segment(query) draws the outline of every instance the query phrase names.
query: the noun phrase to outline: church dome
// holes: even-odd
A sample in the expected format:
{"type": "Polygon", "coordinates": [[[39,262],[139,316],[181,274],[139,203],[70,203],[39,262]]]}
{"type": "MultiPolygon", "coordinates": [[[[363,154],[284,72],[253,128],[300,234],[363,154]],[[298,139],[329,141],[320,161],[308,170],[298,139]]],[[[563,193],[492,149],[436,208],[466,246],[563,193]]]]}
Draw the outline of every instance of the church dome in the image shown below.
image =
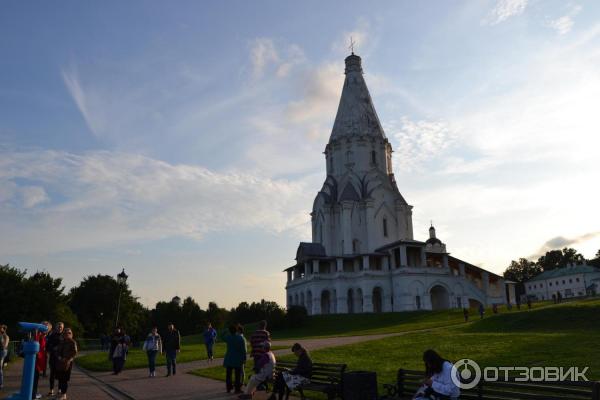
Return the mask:
{"type": "Polygon", "coordinates": [[[440,244],[440,245],[442,244],[441,240],[435,237],[427,239],[426,244],[432,244],[430,245],[440,244]]]}

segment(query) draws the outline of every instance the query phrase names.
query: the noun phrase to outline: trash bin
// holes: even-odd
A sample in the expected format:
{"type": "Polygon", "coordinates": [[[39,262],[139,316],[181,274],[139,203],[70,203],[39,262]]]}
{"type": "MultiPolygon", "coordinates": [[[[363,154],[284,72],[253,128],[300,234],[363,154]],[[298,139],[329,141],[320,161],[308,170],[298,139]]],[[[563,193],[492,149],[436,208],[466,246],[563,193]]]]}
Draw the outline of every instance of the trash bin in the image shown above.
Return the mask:
{"type": "Polygon", "coordinates": [[[375,372],[367,371],[352,371],[350,372],[344,373],[342,382],[343,398],[345,400],[377,400],[378,396],[377,385],[377,377],[375,372]]]}

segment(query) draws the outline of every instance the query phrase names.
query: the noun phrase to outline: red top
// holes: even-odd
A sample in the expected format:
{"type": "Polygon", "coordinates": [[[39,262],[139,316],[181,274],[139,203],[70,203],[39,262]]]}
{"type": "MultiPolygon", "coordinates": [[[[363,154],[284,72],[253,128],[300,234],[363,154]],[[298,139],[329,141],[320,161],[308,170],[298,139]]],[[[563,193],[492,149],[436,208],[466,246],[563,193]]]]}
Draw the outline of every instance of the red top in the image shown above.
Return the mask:
{"type": "Polygon", "coordinates": [[[39,343],[40,347],[36,357],[35,367],[38,372],[42,373],[45,368],[47,363],[46,344],[46,334],[44,333],[38,332],[35,337],[35,340],[39,343]]]}

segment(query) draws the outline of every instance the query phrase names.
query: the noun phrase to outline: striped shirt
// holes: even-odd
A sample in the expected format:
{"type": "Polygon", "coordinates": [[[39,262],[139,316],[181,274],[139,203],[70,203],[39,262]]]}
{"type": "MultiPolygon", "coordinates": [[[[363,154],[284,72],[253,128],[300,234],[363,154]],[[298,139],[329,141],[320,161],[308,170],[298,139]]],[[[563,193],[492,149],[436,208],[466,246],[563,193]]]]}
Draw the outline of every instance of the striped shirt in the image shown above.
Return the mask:
{"type": "Polygon", "coordinates": [[[251,357],[256,357],[261,355],[265,352],[263,348],[263,343],[266,341],[270,341],[270,333],[265,330],[257,330],[250,336],[250,343],[252,348],[251,353],[251,357]]]}

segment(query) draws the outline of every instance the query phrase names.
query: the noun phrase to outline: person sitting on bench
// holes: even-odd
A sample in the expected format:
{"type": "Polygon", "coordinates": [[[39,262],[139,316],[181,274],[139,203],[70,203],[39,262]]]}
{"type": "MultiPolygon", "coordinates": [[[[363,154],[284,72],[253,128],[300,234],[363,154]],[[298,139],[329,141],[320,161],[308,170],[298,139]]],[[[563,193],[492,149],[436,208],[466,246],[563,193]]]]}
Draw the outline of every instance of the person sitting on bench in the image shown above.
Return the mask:
{"type": "Polygon", "coordinates": [[[283,371],[277,374],[272,394],[268,400],[275,400],[275,394],[278,393],[278,399],[282,400],[285,392],[286,400],[289,398],[290,392],[299,386],[309,383],[312,372],[312,361],[308,353],[299,343],[295,343],[292,347],[292,351],[298,358],[296,367],[290,371],[283,371]]]}
{"type": "Polygon", "coordinates": [[[238,397],[240,399],[251,399],[258,386],[264,382],[273,380],[273,374],[275,370],[276,360],[275,356],[271,351],[271,343],[268,341],[264,341],[261,346],[262,354],[257,360],[256,365],[258,372],[251,376],[246,387],[246,392],[238,397]]]}
{"type": "Polygon", "coordinates": [[[424,352],[423,356],[423,360],[425,364],[426,372],[426,378],[422,386],[417,392],[414,397],[415,400],[457,400],[460,394],[460,389],[453,381],[452,376],[453,364],[443,358],[436,352],[430,349],[424,352]]]}

